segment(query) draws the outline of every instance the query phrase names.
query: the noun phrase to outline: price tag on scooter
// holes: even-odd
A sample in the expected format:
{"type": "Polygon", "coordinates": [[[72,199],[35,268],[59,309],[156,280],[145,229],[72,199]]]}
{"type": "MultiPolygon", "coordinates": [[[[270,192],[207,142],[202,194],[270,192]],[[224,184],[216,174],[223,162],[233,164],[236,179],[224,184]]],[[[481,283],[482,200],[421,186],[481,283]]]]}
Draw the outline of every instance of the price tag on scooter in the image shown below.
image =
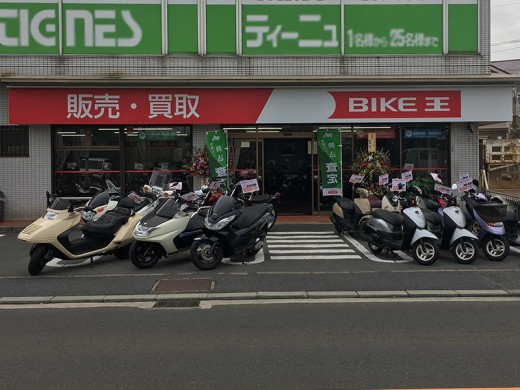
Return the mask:
{"type": "Polygon", "coordinates": [[[459,180],[457,183],[457,189],[462,192],[464,192],[474,189],[473,180],[472,178],[464,178],[466,179],[459,180]]]}
{"type": "Polygon", "coordinates": [[[256,178],[254,179],[244,180],[240,181],[241,188],[243,193],[252,193],[260,190],[258,182],[256,178]]]}
{"type": "Polygon", "coordinates": [[[222,183],[222,181],[213,181],[208,185],[208,189],[213,190],[218,190],[220,187],[222,183]]]}
{"type": "Polygon", "coordinates": [[[191,192],[184,194],[179,197],[181,198],[188,202],[193,202],[199,198],[194,192],[191,192]]]}
{"type": "Polygon", "coordinates": [[[182,182],[172,182],[170,183],[169,184],[169,190],[182,190],[182,182]]]}
{"type": "Polygon", "coordinates": [[[380,175],[379,178],[379,185],[383,186],[389,183],[389,175],[387,174],[383,175],[380,175]]]}
{"type": "Polygon", "coordinates": [[[404,179],[392,179],[392,186],[391,190],[394,191],[401,192],[405,192],[406,190],[406,180],[404,179]]]}
{"type": "Polygon", "coordinates": [[[363,181],[364,177],[363,175],[358,175],[352,174],[349,180],[350,183],[359,183],[363,181]]]}
{"type": "Polygon", "coordinates": [[[450,195],[451,195],[452,191],[453,190],[449,187],[438,184],[435,184],[434,189],[436,191],[450,195]]]}
{"type": "Polygon", "coordinates": [[[401,172],[401,178],[408,182],[413,180],[413,176],[412,171],[401,172]]]}

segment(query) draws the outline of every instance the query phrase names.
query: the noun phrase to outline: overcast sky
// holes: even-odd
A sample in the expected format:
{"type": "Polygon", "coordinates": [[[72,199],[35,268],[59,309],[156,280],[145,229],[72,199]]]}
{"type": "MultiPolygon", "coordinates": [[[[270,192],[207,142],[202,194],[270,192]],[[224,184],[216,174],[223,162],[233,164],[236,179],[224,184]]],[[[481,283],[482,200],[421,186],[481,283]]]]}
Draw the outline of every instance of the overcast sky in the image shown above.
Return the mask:
{"type": "Polygon", "coordinates": [[[497,61],[515,59],[520,59],[520,0],[491,0],[491,61],[497,61]]]}

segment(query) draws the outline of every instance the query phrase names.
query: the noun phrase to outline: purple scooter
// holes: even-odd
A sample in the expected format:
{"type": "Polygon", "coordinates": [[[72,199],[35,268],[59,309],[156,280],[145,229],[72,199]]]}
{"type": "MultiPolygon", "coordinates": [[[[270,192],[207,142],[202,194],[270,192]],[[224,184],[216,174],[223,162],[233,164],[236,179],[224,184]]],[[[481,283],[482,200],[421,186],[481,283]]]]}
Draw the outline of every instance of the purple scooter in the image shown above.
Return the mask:
{"type": "Polygon", "coordinates": [[[470,229],[477,235],[479,246],[482,247],[484,253],[487,258],[493,261],[499,261],[507,257],[510,251],[510,246],[508,241],[505,236],[506,232],[504,224],[507,213],[507,205],[489,201],[485,196],[479,193],[466,192],[462,199],[465,201],[467,211],[473,220],[470,224],[470,229]]]}

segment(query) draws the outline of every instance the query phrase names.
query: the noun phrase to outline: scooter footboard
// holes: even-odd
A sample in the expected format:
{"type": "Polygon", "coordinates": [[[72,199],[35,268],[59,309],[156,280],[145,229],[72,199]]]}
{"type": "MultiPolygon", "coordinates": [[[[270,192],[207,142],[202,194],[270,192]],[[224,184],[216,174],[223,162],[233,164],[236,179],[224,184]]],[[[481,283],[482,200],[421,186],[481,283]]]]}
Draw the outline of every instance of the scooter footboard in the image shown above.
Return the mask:
{"type": "Polygon", "coordinates": [[[451,246],[457,241],[463,237],[466,237],[470,239],[478,240],[478,237],[474,234],[466,229],[456,228],[452,235],[450,242],[450,246],[451,246]]]}

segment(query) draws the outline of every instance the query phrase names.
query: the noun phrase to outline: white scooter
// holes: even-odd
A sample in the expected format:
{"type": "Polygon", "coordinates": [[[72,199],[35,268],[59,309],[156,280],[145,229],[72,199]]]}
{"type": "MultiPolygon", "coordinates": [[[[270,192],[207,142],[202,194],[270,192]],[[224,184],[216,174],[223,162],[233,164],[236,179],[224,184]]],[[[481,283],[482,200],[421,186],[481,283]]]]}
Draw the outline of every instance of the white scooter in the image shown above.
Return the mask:
{"type": "Polygon", "coordinates": [[[172,196],[156,207],[154,211],[143,218],[136,226],[133,232],[134,241],[130,248],[130,258],[134,266],[143,269],[151,268],[164,256],[169,256],[180,252],[189,251],[194,239],[202,234],[205,216],[209,206],[200,207],[206,198],[210,197],[211,193],[207,191],[205,197],[201,199],[199,195],[189,193],[178,197],[172,196]]]}
{"type": "MultiPolygon", "coordinates": [[[[467,222],[464,213],[458,205],[456,197],[450,196],[447,200],[447,207],[439,207],[438,212],[442,220],[442,237],[440,245],[441,249],[451,249],[454,258],[461,264],[470,264],[474,262],[478,255],[478,237],[466,228],[467,222]]],[[[452,184],[452,190],[457,190],[457,184],[452,184]]]]}

